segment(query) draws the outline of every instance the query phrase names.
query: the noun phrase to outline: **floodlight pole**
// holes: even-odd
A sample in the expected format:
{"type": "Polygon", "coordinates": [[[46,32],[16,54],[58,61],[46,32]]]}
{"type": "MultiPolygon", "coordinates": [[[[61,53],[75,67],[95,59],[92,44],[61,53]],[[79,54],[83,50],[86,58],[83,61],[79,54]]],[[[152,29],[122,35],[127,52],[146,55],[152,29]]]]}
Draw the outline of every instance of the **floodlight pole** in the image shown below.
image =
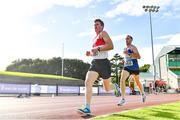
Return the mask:
{"type": "Polygon", "coordinates": [[[62,61],[62,68],[61,75],[63,78],[64,74],[64,43],[62,43],[62,59],[61,57],[62,61]]]}
{"type": "Polygon", "coordinates": [[[153,71],[154,83],[154,88],[155,88],[156,74],[156,69],[154,55],[154,47],[153,38],[152,25],[151,12],[149,12],[150,24],[151,38],[152,54],[153,67],[153,71]]]}
{"type": "Polygon", "coordinates": [[[153,86],[155,89],[156,75],[156,69],[154,55],[154,47],[153,38],[152,23],[151,12],[156,12],[160,11],[158,9],[161,7],[157,6],[143,6],[143,10],[144,8],[145,12],[149,12],[150,26],[151,35],[151,39],[152,53],[153,68],[153,73],[154,81],[153,86]]]}

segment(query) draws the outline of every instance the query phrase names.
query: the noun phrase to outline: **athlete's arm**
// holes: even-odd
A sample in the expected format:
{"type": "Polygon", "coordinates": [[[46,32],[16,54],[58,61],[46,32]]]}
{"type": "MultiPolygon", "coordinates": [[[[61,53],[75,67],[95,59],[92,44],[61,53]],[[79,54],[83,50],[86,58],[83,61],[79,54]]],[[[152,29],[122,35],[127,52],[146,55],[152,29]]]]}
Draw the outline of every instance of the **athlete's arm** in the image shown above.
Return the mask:
{"type": "Polygon", "coordinates": [[[101,35],[99,36],[102,37],[104,39],[105,43],[105,45],[99,48],[99,51],[103,51],[112,50],[114,47],[111,39],[106,31],[102,31],[101,35]]]}
{"type": "Polygon", "coordinates": [[[135,47],[137,46],[133,46],[132,51],[133,49],[133,54],[132,52],[131,57],[136,59],[140,59],[141,57],[139,53],[137,48],[135,47]]]}

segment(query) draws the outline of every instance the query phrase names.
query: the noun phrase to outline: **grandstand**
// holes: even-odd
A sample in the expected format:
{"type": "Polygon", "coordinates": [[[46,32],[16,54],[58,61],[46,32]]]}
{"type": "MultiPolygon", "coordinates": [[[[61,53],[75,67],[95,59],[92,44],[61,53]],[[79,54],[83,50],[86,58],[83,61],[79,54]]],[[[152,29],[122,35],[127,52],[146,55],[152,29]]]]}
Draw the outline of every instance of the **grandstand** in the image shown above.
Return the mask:
{"type": "Polygon", "coordinates": [[[168,86],[175,89],[180,88],[180,46],[176,45],[172,45],[168,46],[164,46],[162,50],[160,52],[156,58],[155,62],[157,73],[157,74],[160,79],[161,80],[166,82],[168,86]]]}

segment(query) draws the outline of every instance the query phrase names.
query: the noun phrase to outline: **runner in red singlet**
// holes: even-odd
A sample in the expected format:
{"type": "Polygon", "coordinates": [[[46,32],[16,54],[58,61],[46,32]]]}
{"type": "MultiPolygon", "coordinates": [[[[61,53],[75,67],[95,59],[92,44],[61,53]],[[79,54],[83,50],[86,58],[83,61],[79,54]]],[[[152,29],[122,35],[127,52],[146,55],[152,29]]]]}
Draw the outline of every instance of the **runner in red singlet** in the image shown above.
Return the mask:
{"type": "Polygon", "coordinates": [[[90,106],[92,94],[92,88],[94,81],[98,79],[98,77],[101,77],[103,80],[103,86],[106,91],[109,91],[113,89],[115,90],[115,95],[117,96],[121,95],[120,94],[119,88],[117,84],[111,84],[111,65],[109,60],[108,59],[108,51],[113,49],[113,44],[111,39],[106,31],[103,31],[104,25],[103,21],[100,19],[96,19],[94,22],[94,27],[96,34],[96,36],[93,41],[93,45],[91,50],[86,52],[87,57],[88,56],[91,56],[93,59],[90,67],[86,75],[85,86],[86,90],[85,91],[85,107],[78,109],[78,111],[86,115],[90,115],[91,113],[90,106]]]}

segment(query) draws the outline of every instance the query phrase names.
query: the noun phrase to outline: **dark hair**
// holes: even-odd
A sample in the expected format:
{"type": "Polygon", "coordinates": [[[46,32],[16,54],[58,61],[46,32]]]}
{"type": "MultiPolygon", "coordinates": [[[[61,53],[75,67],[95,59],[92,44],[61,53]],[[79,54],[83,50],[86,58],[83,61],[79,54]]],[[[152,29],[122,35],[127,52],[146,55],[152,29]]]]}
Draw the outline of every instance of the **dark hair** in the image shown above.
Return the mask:
{"type": "Polygon", "coordinates": [[[130,35],[128,35],[126,36],[131,38],[131,40],[133,40],[133,37],[130,35]]]}
{"type": "Polygon", "coordinates": [[[95,19],[94,22],[100,22],[101,26],[103,26],[104,29],[104,22],[100,19],[95,19]]]}

